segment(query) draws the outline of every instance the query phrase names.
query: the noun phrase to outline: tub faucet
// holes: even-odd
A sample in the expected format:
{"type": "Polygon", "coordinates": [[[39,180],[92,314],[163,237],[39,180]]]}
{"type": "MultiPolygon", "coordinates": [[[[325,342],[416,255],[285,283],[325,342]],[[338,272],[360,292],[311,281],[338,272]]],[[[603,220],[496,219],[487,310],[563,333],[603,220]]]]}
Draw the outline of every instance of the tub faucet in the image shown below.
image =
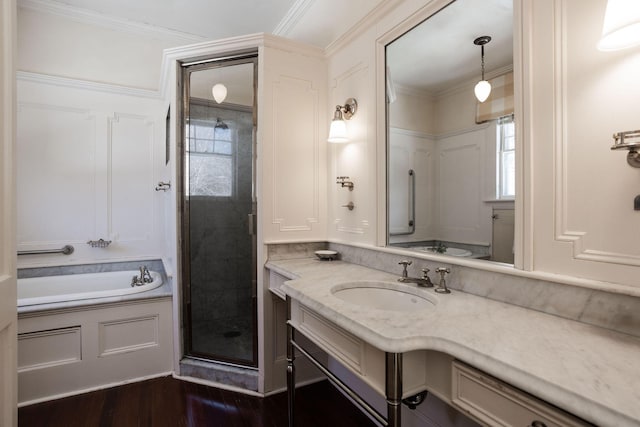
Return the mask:
{"type": "Polygon", "coordinates": [[[410,261],[404,260],[400,262],[399,261],[399,265],[403,265],[402,277],[398,279],[399,282],[406,283],[416,283],[420,287],[432,287],[434,286],[430,279],[428,275],[429,269],[425,268],[421,269],[423,274],[421,278],[408,277],[407,266],[413,263],[410,261]]]}
{"type": "Polygon", "coordinates": [[[139,267],[140,272],[140,276],[139,277],[134,275],[132,278],[131,285],[132,287],[136,286],[140,286],[149,283],[151,283],[153,280],[151,276],[150,272],[147,267],[143,265],[139,267]]]}

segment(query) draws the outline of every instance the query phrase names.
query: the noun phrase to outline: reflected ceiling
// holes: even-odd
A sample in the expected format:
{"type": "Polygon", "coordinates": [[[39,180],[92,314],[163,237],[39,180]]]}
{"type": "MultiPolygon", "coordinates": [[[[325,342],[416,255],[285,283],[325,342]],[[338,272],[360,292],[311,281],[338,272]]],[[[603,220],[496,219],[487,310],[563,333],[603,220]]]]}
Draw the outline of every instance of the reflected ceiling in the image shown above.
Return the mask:
{"type": "Polygon", "coordinates": [[[512,0],[481,0],[463,1],[459,0],[448,6],[429,19],[429,25],[421,25],[394,42],[392,51],[388,52],[388,63],[395,64],[390,71],[393,82],[400,86],[434,93],[457,84],[481,75],[481,59],[480,48],[472,43],[474,39],[485,34],[492,37],[491,42],[485,46],[485,66],[487,72],[508,66],[513,63],[512,0]],[[416,58],[429,58],[428,61],[416,61],[416,58]]]}

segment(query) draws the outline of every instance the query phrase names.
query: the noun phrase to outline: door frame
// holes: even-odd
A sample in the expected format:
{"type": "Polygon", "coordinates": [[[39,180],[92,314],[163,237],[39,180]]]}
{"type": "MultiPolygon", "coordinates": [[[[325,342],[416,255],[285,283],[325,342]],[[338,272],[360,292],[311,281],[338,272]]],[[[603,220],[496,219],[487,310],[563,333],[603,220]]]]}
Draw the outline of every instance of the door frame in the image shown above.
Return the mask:
{"type": "Polygon", "coordinates": [[[208,360],[240,367],[257,369],[259,365],[258,338],[257,267],[257,234],[254,230],[257,225],[256,160],[258,61],[258,49],[250,49],[218,56],[181,60],[177,61],[177,73],[178,91],[176,123],[177,156],[176,161],[178,192],[177,208],[178,216],[178,262],[179,276],[181,280],[180,290],[182,314],[181,357],[204,358],[200,355],[193,354],[191,338],[192,331],[191,318],[192,312],[191,307],[190,258],[189,205],[186,186],[186,173],[188,173],[188,159],[185,155],[188,137],[185,133],[185,124],[189,115],[190,74],[195,71],[241,64],[253,63],[253,81],[254,89],[252,147],[252,210],[254,229],[252,237],[252,277],[253,347],[252,362],[247,364],[237,360],[220,357],[208,360]]]}
{"type": "Polygon", "coordinates": [[[0,0],[0,55],[2,67],[0,69],[0,273],[0,426],[17,426],[17,321],[16,256],[16,198],[15,161],[16,122],[16,82],[15,78],[16,32],[16,0],[0,0]]]}

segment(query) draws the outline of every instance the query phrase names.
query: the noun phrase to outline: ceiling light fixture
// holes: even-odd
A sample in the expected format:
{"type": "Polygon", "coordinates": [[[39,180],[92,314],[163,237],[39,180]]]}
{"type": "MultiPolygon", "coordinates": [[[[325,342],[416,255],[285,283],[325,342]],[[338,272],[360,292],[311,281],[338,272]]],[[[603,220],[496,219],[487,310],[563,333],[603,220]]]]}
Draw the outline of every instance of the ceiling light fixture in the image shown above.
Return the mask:
{"type": "Polygon", "coordinates": [[[489,82],[485,80],[484,45],[491,41],[491,36],[482,36],[474,39],[474,44],[481,46],[481,63],[482,71],[481,80],[475,85],[474,90],[475,95],[478,101],[482,103],[488,98],[491,92],[491,86],[489,82]]]}
{"type": "Polygon", "coordinates": [[[607,51],[618,50],[635,46],[640,44],[640,3],[636,0],[608,0],[605,13],[601,38],[596,47],[602,51],[607,51]]]}
{"type": "Polygon", "coordinates": [[[345,101],[344,106],[337,105],[335,110],[333,119],[331,123],[328,142],[335,143],[341,143],[348,142],[348,138],[346,126],[344,119],[348,120],[357,112],[357,101],[353,98],[349,98],[345,101]]]}
{"type": "Polygon", "coordinates": [[[212,94],[215,100],[218,104],[222,103],[226,98],[227,94],[227,90],[226,86],[220,83],[216,84],[212,87],[212,94]]]}

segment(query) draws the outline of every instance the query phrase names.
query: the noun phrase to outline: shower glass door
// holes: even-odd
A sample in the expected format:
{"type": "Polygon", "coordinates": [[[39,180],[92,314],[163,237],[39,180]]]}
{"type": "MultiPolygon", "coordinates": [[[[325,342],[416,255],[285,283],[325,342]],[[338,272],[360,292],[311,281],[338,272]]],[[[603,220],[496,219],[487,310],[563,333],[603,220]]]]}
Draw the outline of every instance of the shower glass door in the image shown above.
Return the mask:
{"type": "Polygon", "coordinates": [[[256,202],[254,193],[255,95],[257,56],[244,56],[237,58],[182,65],[184,134],[183,157],[181,176],[184,190],[182,204],[182,256],[185,335],[184,339],[186,356],[218,361],[245,366],[257,366],[256,244],[255,227],[256,202]]]}

